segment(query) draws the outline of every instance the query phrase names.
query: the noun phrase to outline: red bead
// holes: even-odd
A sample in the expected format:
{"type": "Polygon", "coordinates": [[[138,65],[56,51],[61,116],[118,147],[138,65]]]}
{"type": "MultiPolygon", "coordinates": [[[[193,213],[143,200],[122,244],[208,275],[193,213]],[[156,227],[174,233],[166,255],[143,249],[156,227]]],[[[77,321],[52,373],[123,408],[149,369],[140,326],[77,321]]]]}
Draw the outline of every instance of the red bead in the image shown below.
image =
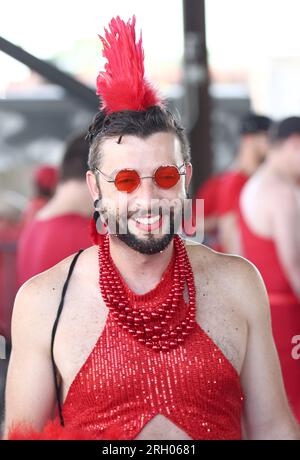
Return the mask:
{"type": "Polygon", "coordinates": [[[152,349],[156,351],[159,351],[160,350],[160,346],[154,345],[152,345],[152,349]]]}
{"type": "Polygon", "coordinates": [[[143,318],[144,322],[148,322],[152,319],[148,316],[144,315],[143,318]]]}
{"type": "Polygon", "coordinates": [[[159,316],[159,314],[155,312],[151,312],[151,316],[154,318],[158,318],[159,316]]]}
{"type": "Polygon", "coordinates": [[[156,335],[155,335],[151,337],[152,341],[156,342],[159,341],[160,337],[156,335]]]}

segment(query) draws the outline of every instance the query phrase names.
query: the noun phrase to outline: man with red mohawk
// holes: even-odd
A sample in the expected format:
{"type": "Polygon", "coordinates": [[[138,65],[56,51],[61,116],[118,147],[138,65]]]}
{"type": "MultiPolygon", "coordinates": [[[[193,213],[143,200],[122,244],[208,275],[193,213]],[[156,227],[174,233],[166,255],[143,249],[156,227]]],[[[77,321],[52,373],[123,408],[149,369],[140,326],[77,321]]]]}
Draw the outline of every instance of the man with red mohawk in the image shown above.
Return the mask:
{"type": "Polygon", "coordinates": [[[252,439],[295,439],[300,436],[298,427],[291,414],[284,390],[279,364],[272,337],[268,301],[264,285],[255,267],[242,258],[218,253],[202,245],[186,245],[177,233],[177,222],[192,172],[188,142],[183,129],[145,78],[142,43],[135,38],[135,17],[126,23],[118,17],[113,19],[102,40],[107,64],[97,79],[97,92],[101,98],[100,109],[89,129],[90,150],[87,183],[96,208],[93,230],[95,245],[64,260],[49,270],[29,280],[20,290],[15,301],[12,331],[13,347],[7,382],[5,434],[15,439],[22,436],[22,425],[41,432],[39,438],[128,439],[241,439],[243,418],[246,437],[252,439]],[[100,220],[106,225],[107,234],[97,234],[100,220]],[[43,429],[53,414],[54,418],[51,436],[51,422],[43,429]]]}

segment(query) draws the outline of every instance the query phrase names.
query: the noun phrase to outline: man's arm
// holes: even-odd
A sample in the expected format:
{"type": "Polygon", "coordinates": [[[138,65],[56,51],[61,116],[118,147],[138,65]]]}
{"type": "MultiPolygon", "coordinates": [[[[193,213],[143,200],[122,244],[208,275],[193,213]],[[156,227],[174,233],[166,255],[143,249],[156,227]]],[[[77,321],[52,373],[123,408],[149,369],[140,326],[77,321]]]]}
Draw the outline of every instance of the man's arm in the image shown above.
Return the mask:
{"type": "Polygon", "coordinates": [[[267,293],[262,279],[257,269],[249,262],[244,259],[239,259],[238,268],[240,275],[236,274],[235,290],[241,307],[244,312],[248,325],[248,336],[246,353],[241,374],[241,383],[245,394],[244,421],[247,439],[300,439],[300,429],[292,414],[288,404],[281,373],[279,361],[272,334],[269,303],[267,293]]]}
{"type": "Polygon", "coordinates": [[[282,187],[276,192],[276,197],[270,204],[270,211],[272,222],[272,228],[273,236],[280,261],[287,277],[297,297],[300,300],[300,220],[299,206],[297,202],[297,198],[295,192],[290,186],[282,187]]]}
{"type": "Polygon", "coordinates": [[[55,404],[55,395],[54,380],[50,357],[50,343],[51,335],[50,324],[46,306],[47,299],[42,294],[37,280],[34,278],[26,283],[18,292],[15,302],[12,320],[12,351],[8,371],[6,387],[5,416],[4,438],[7,438],[10,428],[15,425],[28,425],[36,430],[41,430],[47,421],[51,419],[55,404]]]}

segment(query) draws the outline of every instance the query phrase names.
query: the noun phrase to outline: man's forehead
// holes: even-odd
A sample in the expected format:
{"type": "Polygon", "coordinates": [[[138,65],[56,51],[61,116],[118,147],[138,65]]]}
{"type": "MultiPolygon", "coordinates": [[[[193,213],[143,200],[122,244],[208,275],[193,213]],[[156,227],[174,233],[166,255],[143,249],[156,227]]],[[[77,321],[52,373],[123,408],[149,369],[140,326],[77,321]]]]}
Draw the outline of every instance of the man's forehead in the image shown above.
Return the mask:
{"type": "Polygon", "coordinates": [[[161,164],[167,162],[179,161],[181,153],[180,143],[176,135],[172,133],[163,133],[159,132],[146,137],[142,137],[130,135],[118,136],[111,138],[105,140],[102,145],[102,149],[103,159],[102,164],[110,167],[110,169],[119,169],[125,167],[133,167],[143,165],[161,164]]]}

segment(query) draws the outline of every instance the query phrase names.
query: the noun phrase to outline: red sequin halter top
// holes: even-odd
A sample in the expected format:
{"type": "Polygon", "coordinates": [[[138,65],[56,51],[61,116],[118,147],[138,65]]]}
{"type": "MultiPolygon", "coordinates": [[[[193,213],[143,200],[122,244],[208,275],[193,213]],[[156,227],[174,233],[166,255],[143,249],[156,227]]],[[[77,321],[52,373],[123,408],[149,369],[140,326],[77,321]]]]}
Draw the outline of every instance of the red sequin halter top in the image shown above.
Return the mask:
{"type": "MultiPolygon", "coordinates": [[[[155,347],[155,342],[160,343],[152,334],[147,347],[147,336],[136,335],[141,326],[130,331],[119,314],[110,307],[104,328],[93,349],[71,384],[61,409],[61,420],[68,429],[91,434],[91,438],[105,439],[105,432],[109,432],[113,428],[119,439],[127,440],[134,439],[151,419],[160,414],[177,426],[193,439],[240,439],[243,396],[238,373],[219,348],[197,323],[187,331],[186,326],[192,320],[193,310],[182,295],[178,299],[176,310],[171,310],[172,314],[167,315],[167,329],[173,331],[179,326],[179,334],[175,337],[166,337],[167,348],[155,347]],[[182,336],[182,329],[187,333],[182,336]]],[[[123,309],[128,305],[141,314],[137,317],[151,317],[152,311],[157,316],[158,309],[167,304],[166,300],[174,282],[174,275],[176,264],[176,243],[173,256],[158,285],[151,291],[143,295],[138,295],[131,291],[120,276],[123,291],[125,295],[123,309]]],[[[101,253],[99,249],[99,263],[101,263],[101,253]]],[[[101,286],[101,267],[100,269],[100,288],[101,286]]],[[[180,239],[181,247],[185,249],[180,239]]]]}

